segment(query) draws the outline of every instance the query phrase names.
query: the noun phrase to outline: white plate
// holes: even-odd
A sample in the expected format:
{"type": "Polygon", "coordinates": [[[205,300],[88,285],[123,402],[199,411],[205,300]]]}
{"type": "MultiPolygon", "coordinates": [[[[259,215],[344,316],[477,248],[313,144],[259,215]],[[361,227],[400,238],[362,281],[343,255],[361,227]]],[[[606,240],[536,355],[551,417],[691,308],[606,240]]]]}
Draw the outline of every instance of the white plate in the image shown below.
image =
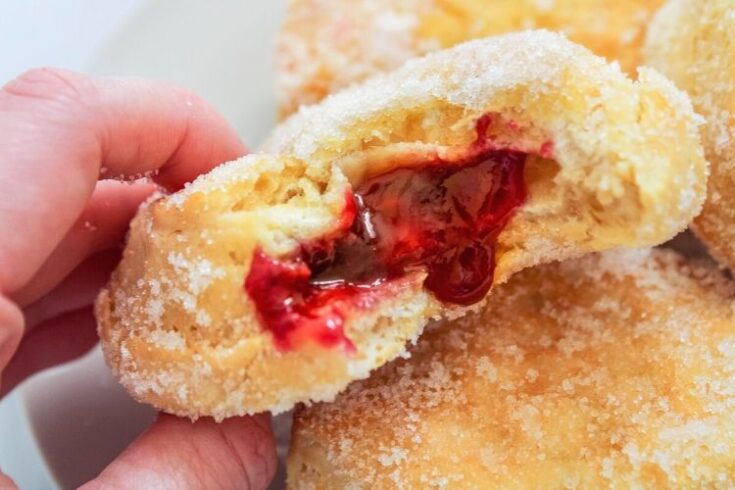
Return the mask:
{"type": "Polygon", "coordinates": [[[273,56],[275,35],[285,13],[286,0],[219,0],[211,2],[202,2],[198,0],[158,0],[143,9],[115,39],[100,54],[90,68],[93,73],[150,77],[172,82],[195,91],[220,111],[240,133],[250,147],[255,148],[272,127],[275,120],[275,97],[273,89],[273,56]]]}
{"type": "MultiPolygon", "coordinates": [[[[140,76],[165,80],[192,90],[216,107],[240,133],[250,148],[256,148],[275,122],[272,59],[275,35],[284,15],[286,0],[220,0],[209,2],[197,0],[156,0],[142,8],[100,52],[86,71],[99,74],[140,76]]],[[[134,403],[112,378],[96,350],[81,360],[35,377],[20,388],[0,408],[0,457],[5,471],[23,488],[74,488],[96,474],[152,420],[152,410],[134,403]]]]}

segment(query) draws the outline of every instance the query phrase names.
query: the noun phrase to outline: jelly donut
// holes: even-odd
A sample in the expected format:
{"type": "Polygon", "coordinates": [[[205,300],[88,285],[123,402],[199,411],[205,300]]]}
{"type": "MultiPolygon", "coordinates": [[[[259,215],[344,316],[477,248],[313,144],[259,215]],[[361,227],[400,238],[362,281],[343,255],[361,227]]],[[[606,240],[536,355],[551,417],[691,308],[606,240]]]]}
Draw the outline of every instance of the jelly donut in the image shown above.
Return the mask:
{"type": "Polygon", "coordinates": [[[503,283],[515,272],[533,265],[618,246],[644,246],[662,242],[684,228],[699,211],[706,186],[706,167],[694,114],[686,96],[654,72],[644,70],[636,83],[599,57],[553,33],[530,32],[468,43],[409,63],[402,69],[330,98],[299,113],[275,130],[262,153],[219,167],[176,194],[150,202],[134,220],[122,262],[98,300],[98,318],[106,358],[134,397],[178,415],[223,417],[266,410],[281,412],[300,402],[331,399],[349,383],[404,352],[407,343],[415,340],[431,317],[460,316],[481,304],[493,283],[503,283]]]}
{"type": "Polygon", "coordinates": [[[665,0],[349,0],[291,0],[285,21],[278,39],[276,60],[277,66],[277,88],[280,115],[284,116],[294,112],[301,105],[317,102],[328,94],[379,73],[397,68],[408,59],[474,39],[533,28],[542,28],[565,33],[571,40],[584,45],[610,61],[616,61],[633,77],[640,62],[640,49],[648,21],[665,0]]]}
{"type": "Polygon", "coordinates": [[[733,307],[734,284],[722,277],[711,264],[688,265],[672,251],[610,251],[567,262],[525,270],[497,289],[480,313],[430,326],[410,352],[410,358],[396,360],[375,371],[368,380],[355,382],[333,403],[321,403],[296,411],[288,465],[288,488],[293,490],[431,488],[731,488],[735,483],[735,319],[733,307]]]}
{"type": "Polygon", "coordinates": [[[711,165],[712,174],[709,182],[707,199],[702,214],[695,222],[694,229],[713,255],[731,268],[735,268],[735,2],[728,0],[675,0],[666,4],[656,16],[652,24],[645,48],[646,62],[668,76],[681,88],[689,92],[697,112],[705,117],[707,122],[702,131],[705,154],[711,165]]]}

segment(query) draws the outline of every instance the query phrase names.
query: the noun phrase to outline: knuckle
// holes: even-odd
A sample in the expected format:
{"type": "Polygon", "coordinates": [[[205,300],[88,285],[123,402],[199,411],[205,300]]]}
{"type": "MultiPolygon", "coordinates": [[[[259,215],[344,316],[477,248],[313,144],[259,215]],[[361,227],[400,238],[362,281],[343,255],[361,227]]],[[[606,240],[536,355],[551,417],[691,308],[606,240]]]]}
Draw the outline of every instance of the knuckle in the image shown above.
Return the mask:
{"type": "Polygon", "coordinates": [[[11,96],[46,101],[56,101],[84,105],[87,99],[93,94],[94,89],[92,81],[86,77],[64,70],[52,68],[35,68],[25,72],[4,86],[1,91],[11,96]]]}

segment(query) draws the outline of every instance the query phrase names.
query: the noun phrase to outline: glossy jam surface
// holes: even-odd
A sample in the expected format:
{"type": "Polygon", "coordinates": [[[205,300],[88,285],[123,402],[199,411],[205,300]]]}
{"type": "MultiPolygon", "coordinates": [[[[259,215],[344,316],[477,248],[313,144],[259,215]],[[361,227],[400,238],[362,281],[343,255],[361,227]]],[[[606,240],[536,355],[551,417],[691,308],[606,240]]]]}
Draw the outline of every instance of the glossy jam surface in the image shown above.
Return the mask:
{"type": "Polygon", "coordinates": [[[311,273],[309,266],[300,257],[287,261],[274,259],[259,251],[255,254],[245,285],[247,292],[255,303],[264,326],[272,333],[277,348],[282,351],[290,349],[304,339],[311,339],[326,347],[344,346],[348,351],[353,349],[351,342],[345,336],[343,330],[344,317],[342,311],[359,292],[359,287],[347,285],[332,288],[316,287],[310,283],[311,273]]]}
{"type": "MultiPolygon", "coordinates": [[[[349,308],[359,308],[360,298],[378,293],[387,283],[415,270],[426,271],[425,287],[443,302],[468,306],[482,299],[492,287],[496,239],[516,210],[525,201],[526,191],[523,176],[526,154],[518,151],[497,149],[480,137],[463,159],[456,161],[432,160],[410,168],[400,168],[370,179],[348,194],[341,227],[331,236],[315,242],[302,244],[300,252],[290,259],[275,259],[257,251],[244,287],[256,305],[263,324],[272,333],[278,349],[287,350],[303,339],[310,338],[327,347],[342,345],[349,350],[354,348],[343,332],[345,313],[349,308]]],[[[484,136],[486,124],[480,119],[477,133],[484,136]]]]}

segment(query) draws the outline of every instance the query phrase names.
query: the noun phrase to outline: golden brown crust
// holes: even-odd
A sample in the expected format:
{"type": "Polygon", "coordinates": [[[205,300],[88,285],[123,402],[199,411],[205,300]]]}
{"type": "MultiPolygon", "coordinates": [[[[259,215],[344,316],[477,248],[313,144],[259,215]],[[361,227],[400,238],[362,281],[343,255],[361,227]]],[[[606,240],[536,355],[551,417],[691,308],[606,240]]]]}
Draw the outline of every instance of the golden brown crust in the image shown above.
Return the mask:
{"type": "Polygon", "coordinates": [[[689,92],[696,110],[706,118],[707,122],[702,131],[706,155],[712,166],[712,176],[709,182],[708,195],[702,214],[696,221],[695,230],[714,255],[731,268],[735,268],[735,4],[730,0],[674,0],[667,3],[656,16],[650,30],[645,51],[647,62],[671,78],[681,88],[689,92]]]}
{"type": "Polygon", "coordinates": [[[735,319],[733,307],[734,283],[724,279],[712,265],[691,265],[671,251],[610,252],[524,271],[496,290],[481,313],[430,327],[410,352],[411,358],[398,360],[380,368],[366,381],[355,382],[333,404],[319,404],[297,412],[288,464],[290,489],[477,488],[730,488],[735,482],[735,319]]]}
{"type": "Polygon", "coordinates": [[[276,130],[266,148],[271,154],[253,155],[218,168],[175,195],[150,203],[134,221],[123,261],[98,302],[98,316],[106,357],[133,396],[178,415],[223,417],[266,410],[283,411],[302,401],[329,400],[352,380],[366,377],[371,370],[400,355],[433,316],[462,316],[466,309],[444,305],[423,289],[421,274],[393,284],[371,308],[351,312],[345,319],[345,333],[357,349],[355,354],[309,343],[287,352],[278,352],[242,286],[256,247],[277,258],[292,253],[300,243],[323,236],[338,226],[346,190],[359,184],[364,176],[438,155],[449,159],[465,151],[476,138],[475,122],[485,114],[493,114],[488,135],[495,143],[531,153],[526,174],[530,197],[498,239],[495,278],[499,284],[524,267],[613,247],[653,245],[672,237],[695,216],[703,199],[706,171],[694,116],[686,97],[660,76],[645,70],[637,83],[589,52],[549,32],[531,32],[471,43],[412,62],[403,69],[305,110],[276,130]]]}
{"type": "Polygon", "coordinates": [[[640,49],[648,21],[664,0],[515,0],[511,1],[463,0],[292,0],[278,41],[277,60],[277,78],[280,113],[284,116],[294,112],[300,105],[318,102],[327,95],[374,75],[397,68],[408,59],[474,39],[521,30],[543,28],[564,33],[572,39],[611,61],[619,61],[623,70],[634,76],[640,61],[640,49]]]}

